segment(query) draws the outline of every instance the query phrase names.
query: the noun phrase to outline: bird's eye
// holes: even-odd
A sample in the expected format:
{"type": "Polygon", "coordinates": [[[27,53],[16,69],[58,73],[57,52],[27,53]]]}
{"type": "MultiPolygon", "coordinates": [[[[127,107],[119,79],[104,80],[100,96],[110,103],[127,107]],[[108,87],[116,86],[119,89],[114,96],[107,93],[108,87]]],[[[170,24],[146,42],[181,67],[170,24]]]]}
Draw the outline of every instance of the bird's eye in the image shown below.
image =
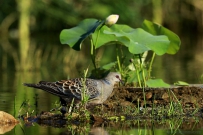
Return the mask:
{"type": "Polygon", "coordinates": [[[114,76],[119,79],[120,79],[118,75],[114,76]]]}

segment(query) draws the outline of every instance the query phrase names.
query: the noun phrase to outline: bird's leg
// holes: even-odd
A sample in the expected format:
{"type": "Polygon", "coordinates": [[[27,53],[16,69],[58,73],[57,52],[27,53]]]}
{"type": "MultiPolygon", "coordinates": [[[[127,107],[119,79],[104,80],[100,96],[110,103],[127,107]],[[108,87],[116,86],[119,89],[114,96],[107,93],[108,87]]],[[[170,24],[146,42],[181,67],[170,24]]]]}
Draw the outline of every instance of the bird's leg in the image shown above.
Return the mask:
{"type": "Polygon", "coordinates": [[[73,98],[70,106],[68,112],[71,113],[73,108],[74,102],[74,98],[73,98]]]}
{"type": "Polygon", "coordinates": [[[67,105],[66,101],[62,98],[60,96],[60,106],[52,109],[49,111],[59,111],[63,114],[61,115],[65,115],[66,111],[67,113],[66,108],[67,110],[67,105]]]}
{"type": "Polygon", "coordinates": [[[61,98],[60,97],[61,106],[60,110],[62,114],[64,114],[68,112],[70,115],[73,111],[74,107],[78,107],[76,106],[75,105],[75,100],[73,97],[72,100],[70,98],[67,102],[65,99],[61,98]],[[71,104],[70,102],[71,100],[71,104]]]}

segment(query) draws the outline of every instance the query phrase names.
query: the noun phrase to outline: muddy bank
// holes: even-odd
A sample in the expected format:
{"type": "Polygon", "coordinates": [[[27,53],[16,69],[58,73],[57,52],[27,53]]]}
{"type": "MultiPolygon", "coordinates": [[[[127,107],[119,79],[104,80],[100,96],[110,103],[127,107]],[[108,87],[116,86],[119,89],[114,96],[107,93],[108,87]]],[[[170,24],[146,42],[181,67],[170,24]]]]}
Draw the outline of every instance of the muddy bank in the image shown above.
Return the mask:
{"type": "Polygon", "coordinates": [[[44,112],[36,116],[31,116],[23,118],[27,125],[33,122],[36,122],[41,125],[45,125],[57,127],[64,127],[67,123],[72,124],[91,123],[94,125],[99,125],[102,123],[106,123],[118,121],[138,120],[145,121],[151,120],[153,121],[168,120],[175,119],[175,120],[184,119],[186,121],[191,118],[197,117],[202,119],[203,105],[203,85],[191,85],[189,86],[171,86],[171,88],[145,88],[121,87],[115,88],[111,96],[105,101],[103,105],[92,106],[91,108],[80,108],[79,112],[77,108],[75,111],[77,112],[67,113],[65,115],[57,114],[50,112],[44,112]]]}
{"type": "Polygon", "coordinates": [[[202,108],[203,106],[203,85],[199,84],[193,84],[195,85],[183,86],[171,86],[171,88],[144,88],[122,87],[117,88],[113,90],[112,96],[104,103],[110,108],[115,108],[119,106],[137,106],[144,107],[145,102],[143,101],[146,101],[146,106],[151,108],[153,104],[157,106],[163,106],[167,105],[172,102],[179,103],[181,104],[183,108],[202,108]]]}

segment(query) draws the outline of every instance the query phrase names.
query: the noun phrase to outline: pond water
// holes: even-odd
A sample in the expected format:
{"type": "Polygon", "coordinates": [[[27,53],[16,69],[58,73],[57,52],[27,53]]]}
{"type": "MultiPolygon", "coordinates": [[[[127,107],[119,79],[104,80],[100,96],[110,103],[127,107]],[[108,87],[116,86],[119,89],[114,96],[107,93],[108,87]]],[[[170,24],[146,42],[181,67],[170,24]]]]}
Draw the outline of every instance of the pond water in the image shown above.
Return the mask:
{"type": "MultiPolygon", "coordinates": [[[[39,64],[43,58],[43,64],[37,65],[39,69],[35,72],[16,72],[9,70],[9,65],[5,66],[7,70],[1,71],[0,80],[0,110],[11,114],[17,117],[19,113],[19,109],[22,112],[21,106],[24,101],[28,102],[30,107],[27,111],[31,112],[34,110],[34,114],[38,114],[42,111],[48,111],[56,106],[55,104],[58,98],[43,91],[25,87],[21,83],[28,82],[33,82],[35,83],[41,80],[54,81],[61,79],[79,77],[79,73],[85,69],[91,64],[91,60],[85,57],[89,54],[85,52],[79,54],[74,51],[71,51],[70,48],[59,45],[58,36],[57,36],[57,45],[45,48],[41,47],[38,51],[41,49],[48,50],[47,54],[36,58],[32,57],[33,63],[39,64]],[[45,61],[53,61],[52,65],[50,65],[45,61]],[[56,50],[59,48],[63,48],[63,52],[56,50]],[[68,54],[68,55],[58,55],[61,53],[68,54]],[[66,64],[60,65],[63,61],[66,64]]],[[[163,120],[147,120],[136,118],[132,120],[120,122],[103,123],[98,125],[94,124],[85,124],[81,125],[75,124],[68,124],[62,128],[40,125],[36,123],[32,123],[29,125],[25,125],[23,121],[22,121],[10,131],[4,134],[9,135],[17,134],[16,135],[28,134],[31,135],[50,135],[83,134],[87,134],[104,135],[111,134],[115,135],[119,134],[124,135],[180,135],[199,135],[203,133],[203,122],[202,118],[181,119],[163,120]]],[[[203,52],[203,43],[202,36],[196,37],[194,40],[192,36],[185,35],[185,37],[181,37],[182,43],[180,51],[175,55],[156,56],[152,71],[152,76],[156,78],[161,78],[167,82],[172,84],[177,81],[185,81],[189,83],[202,83],[203,81],[201,77],[203,73],[203,58],[202,60],[203,52]],[[192,44],[197,44],[194,48],[192,44]]],[[[110,53],[114,54],[115,49],[109,49],[110,53]]],[[[50,43],[44,42],[40,44],[47,44],[48,47],[50,43]]],[[[4,45],[6,44],[2,43],[0,44],[4,45]]]]}
{"type": "MultiPolygon", "coordinates": [[[[122,127],[116,128],[110,127],[112,126],[104,127],[101,126],[97,127],[91,127],[85,126],[81,127],[77,127],[73,125],[69,125],[66,127],[62,128],[58,128],[41,126],[35,124],[29,127],[25,127],[18,125],[11,131],[5,134],[7,135],[14,134],[21,135],[25,134],[34,135],[38,134],[39,135],[63,135],[78,134],[82,134],[101,135],[144,135],[142,134],[147,135],[202,135],[203,130],[194,128],[192,129],[181,129],[181,127],[167,128],[157,128],[149,126],[149,123],[147,123],[146,122],[145,127],[140,127],[136,125],[131,125],[125,126],[129,123],[123,123],[122,127]]],[[[168,124],[168,126],[172,126],[170,125],[168,124]]]]}
{"type": "MultiPolygon", "coordinates": [[[[148,135],[186,135],[190,134],[195,135],[199,135],[203,133],[203,118],[183,118],[179,119],[177,118],[171,119],[151,120],[138,118],[134,118],[126,121],[118,122],[114,121],[101,123],[99,125],[96,123],[88,124],[80,123],[68,123],[63,127],[55,127],[44,125],[40,125],[34,122],[29,124],[27,123],[25,124],[21,119],[19,124],[14,127],[11,131],[4,134],[9,135],[14,135],[12,134],[20,135],[24,134],[35,135],[54,135],[79,134],[110,135],[110,134],[117,135],[139,135],[143,134],[148,135]]],[[[0,96],[0,106],[1,110],[11,114],[16,117],[24,112],[29,111],[30,114],[34,110],[34,114],[38,114],[42,111],[48,111],[55,107],[55,102],[58,101],[58,98],[47,93],[43,91],[25,87],[21,84],[24,82],[36,82],[41,79],[41,73],[33,72],[12,72],[3,74],[0,82],[0,86],[1,91],[0,96]],[[21,109],[21,106],[24,101],[27,101],[28,105],[28,109],[26,110],[21,109]]],[[[2,133],[3,127],[2,125],[0,130],[2,133]]],[[[53,78],[49,80],[54,80],[53,78]]]]}

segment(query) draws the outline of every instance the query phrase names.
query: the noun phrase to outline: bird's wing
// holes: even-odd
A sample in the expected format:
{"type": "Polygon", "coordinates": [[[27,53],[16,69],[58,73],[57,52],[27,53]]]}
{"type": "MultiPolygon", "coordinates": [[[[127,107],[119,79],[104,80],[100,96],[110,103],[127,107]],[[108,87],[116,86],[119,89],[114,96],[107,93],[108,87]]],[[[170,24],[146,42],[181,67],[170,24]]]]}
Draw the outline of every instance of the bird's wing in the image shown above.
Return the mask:
{"type": "Polygon", "coordinates": [[[102,86],[100,85],[104,84],[99,80],[93,79],[88,79],[87,77],[86,81],[87,91],[88,96],[89,94],[89,99],[95,98],[101,94],[101,88],[102,86]]]}
{"type": "Polygon", "coordinates": [[[64,98],[76,98],[81,99],[81,95],[83,90],[85,89],[87,94],[90,100],[91,99],[96,97],[100,94],[99,87],[99,81],[97,80],[90,79],[86,79],[85,86],[84,88],[83,85],[83,79],[81,78],[75,78],[77,79],[64,80],[53,82],[40,81],[38,84],[34,84],[24,83],[25,86],[31,87],[44,90],[45,91],[57,96],[64,98]]]}
{"type": "Polygon", "coordinates": [[[79,99],[81,99],[81,95],[83,91],[85,91],[87,96],[88,96],[90,100],[91,99],[97,97],[100,93],[98,89],[98,81],[96,80],[86,78],[84,81],[84,79],[82,78],[75,78],[77,79],[63,80],[56,82],[56,84],[61,91],[63,91],[63,93],[70,95],[72,94],[73,95],[79,99]],[[83,87],[84,85],[83,86],[85,80],[85,86],[86,87],[83,87]]]}

